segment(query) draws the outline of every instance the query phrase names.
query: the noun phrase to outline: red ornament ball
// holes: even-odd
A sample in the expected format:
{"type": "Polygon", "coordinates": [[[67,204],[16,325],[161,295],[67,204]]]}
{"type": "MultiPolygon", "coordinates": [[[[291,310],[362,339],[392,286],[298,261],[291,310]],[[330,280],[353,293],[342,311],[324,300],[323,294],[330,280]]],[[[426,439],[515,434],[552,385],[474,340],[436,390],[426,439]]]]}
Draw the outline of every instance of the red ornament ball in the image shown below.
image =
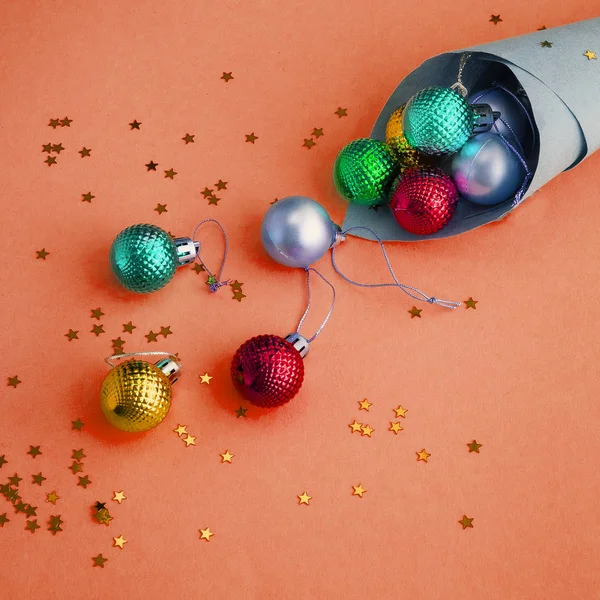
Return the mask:
{"type": "Polygon", "coordinates": [[[435,233],[447,224],[453,216],[458,200],[458,192],[453,180],[440,169],[435,167],[422,167],[409,169],[399,176],[393,186],[390,197],[390,206],[395,219],[402,228],[416,235],[425,235],[435,233]]]}
{"type": "Polygon", "coordinates": [[[252,404],[262,407],[277,407],[290,401],[299,391],[302,385],[304,377],[304,362],[299,352],[291,343],[276,335],[259,335],[248,340],[242,344],[235,354],[232,361],[230,371],[233,382],[238,389],[252,404]]]}

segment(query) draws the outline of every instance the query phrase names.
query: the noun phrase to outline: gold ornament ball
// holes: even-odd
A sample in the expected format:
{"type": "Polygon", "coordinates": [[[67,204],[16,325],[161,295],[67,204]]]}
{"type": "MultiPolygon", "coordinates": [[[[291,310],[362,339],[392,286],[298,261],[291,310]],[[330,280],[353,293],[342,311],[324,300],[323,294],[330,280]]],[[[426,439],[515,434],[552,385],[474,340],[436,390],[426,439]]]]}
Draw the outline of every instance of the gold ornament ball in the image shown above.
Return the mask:
{"type": "Polygon", "coordinates": [[[172,394],[172,388],[169,379],[156,365],[140,360],[129,360],[113,368],[107,375],[103,382],[101,392],[101,408],[108,421],[117,428],[130,432],[141,432],[146,431],[160,424],[166,416],[171,406],[172,394]]]}
{"type": "Polygon", "coordinates": [[[423,166],[423,161],[417,150],[411,147],[405,137],[404,133],[402,120],[404,111],[406,104],[403,104],[392,113],[386,125],[386,143],[392,151],[395,158],[399,161],[402,170],[412,167],[419,166],[423,166]]]}

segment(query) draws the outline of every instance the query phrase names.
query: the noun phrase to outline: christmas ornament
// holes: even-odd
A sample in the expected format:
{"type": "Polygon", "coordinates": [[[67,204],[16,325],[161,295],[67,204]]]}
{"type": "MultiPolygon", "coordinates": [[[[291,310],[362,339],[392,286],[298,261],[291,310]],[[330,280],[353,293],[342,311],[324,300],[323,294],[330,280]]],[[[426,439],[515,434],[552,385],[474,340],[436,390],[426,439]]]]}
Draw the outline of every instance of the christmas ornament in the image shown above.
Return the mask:
{"type": "Polygon", "coordinates": [[[386,202],[390,187],[398,170],[393,154],[386,144],[378,140],[367,138],[363,138],[352,141],[341,149],[336,158],[333,169],[333,181],[339,195],[350,202],[362,205],[377,205],[386,202]]]}
{"type": "Polygon", "coordinates": [[[400,226],[412,233],[419,235],[424,235],[436,232],[449,222],[456,207],[458,196],[457,190],[451,178],[438,168],[434,167],[411,168],[397,178],[391,193],[390,205],[394,217],[400,226]]]}
{"type": "Polygon", "coordinates": [[[172,397],[172,384],[178,380],[181,370],[181,364],[174,355],[161,352],[144,352],[136,354],[120,354],[104,359],[112,368],[103,381],[100,398],[101,408],[106,418],[114,426],[127,432],[143,432],[155,427],[162,422],[170,409],[172,397]],[[143,356],[163,356],[163,358],[154,364],[135,358],[143,356]],[[116,366],[112,362],[124,358],[133,358],[116,366]]]}
{"type": "Polygon", "coordinates": [[[403,125],[403,115],[406,104],[403,104],[392,113],[387,122],[385,131],[386,143],[399,163],[401,169],[417,166],[421,166],[424,162],[421,156],[408,142],[404,134],[403,125]]]}
{"type": "Polygon", "coordinates": [[[264,248],[272,259],[283,265],[291,267],[306,267],[316,262],[325,255],[332,246],[339,243],[343,238],[340,227],[332,222],[327,212],[320,204],[309,198],[302,196],[289,196],[271,205],[264,216],[261,227],[261,238],[264,248]]]}
{"type": "Polygon", "coordinates": [[[484,205],[494,205],[504,201],[514,196],[522,185],[526,175],[526,171],[516,149],[511,150],[507,142],[497,134],[491,133],[484,133],[471,137],[459,152],[452,157],[452,176],[460,194],[468,200],[474,203],[484,205]]]}

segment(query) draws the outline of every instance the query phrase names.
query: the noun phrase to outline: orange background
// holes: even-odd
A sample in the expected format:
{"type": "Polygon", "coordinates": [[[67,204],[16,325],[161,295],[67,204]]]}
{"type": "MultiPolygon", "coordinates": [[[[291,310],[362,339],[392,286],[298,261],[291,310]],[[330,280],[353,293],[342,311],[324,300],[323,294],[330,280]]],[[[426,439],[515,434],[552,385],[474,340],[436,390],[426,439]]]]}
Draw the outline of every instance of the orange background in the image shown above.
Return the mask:
{"type": "MultiPolygon", "coordinates": [[[[451,240],[388,247],[400,280],[444,299],[478,299],[477,309],[451,311],[422,305],[422,319],[410,319],[411,300],[396,290],[363,290],[343,284],[326,258],[317,266],[335,282],[339,294],[334,315],[306,358],[306,380],[301,394],[286,407],[269,412],[250,407],[246,418],[236,418],[235,408],[249,405],[234,392],[227,371],[232,354],[245,339],[260,333],[286,334],[294,329],[305,303],[304,274],[275,265],[262,251],[258,224],[274,198],[300,193],[317,199],[340,224],[346,207],[329,184],[332,161],[343,143],[368,134],[379,110],[399,81],[425,59],[440,52],[598,16],[598,1],[393,2],[389,1],[215,2],[4,2],[0,27],[0,122],[2,126],[2,238],[0,449],[9,462],[0,469],[0,481],[17,472],[23,498],[38,508],[39,531],[24,531],[25,517],[0,496],[0,510],[12,520],[1,529],[0,594],[3,598],[259,598],[562,599],[599,597],[600,577],[596,559],[600,548],[597,373],[600,155],[553,180],[506,220],[451,240]],[[185,267],[163,291],[142,298],[125,293],[113,283],[106,259],[111,241],[122,228],[137,222],[153,222],[178,235],[190,235],[196,223],[210,216],[222,221],[232,244],[224,275],[243,282],[246,298],[238,304],[227,287],[210,296],[202,276],[185,267]],[[164,350],[180,353],[185,368],[165,424],[141,438],[110,430],[100,414],[98,396],[113,338],[126,339],[125,351],[164,350]],[[83,490],[68,469],[72,450],[84,447],[91,485],[83,490]],[[229,183],[218,206],[210,206],[199,192],[221,178],[229,183]],[[109,527],[95,523],[89,508],[104,500],[114,518],[109,527]],[[398,436],[387,430],[399,403],[409,409],[398,436]],[[63,143],[57,164],[47,167],[41,145],[63,143]],[[102,307],[105,334],[93,336],[90,309],[102,307]],[[172,430],[181,422],[198,438],[188,449],[172,430]],[[150,345],[143,335],[169,325],[174,334],[150,345]],[[44,524],[53,515],[62,514],[64,531],[53,537],[44,524]],[[354,418],[375,428],[371,438],[349,432],[354,418]],[[316,126],[325,132],[311,150],[301,146],[316,126]],[[47,122],[68,115],[72,126],[52,129],[47,122]],[[41,471],[47,479],[41,488],[31,484],[31,474],[41,471]],[[110,500],[115,490],[124,490],[128,498],[120,505],[110,500]],[[61,497],[55,507],[43,501],[52,489],[61,497]],[[128,541],[123,551],[111,545],[121,532],[128,541]],[[415,461],[421,447],[432,453],[428,463],[415,461]],[[108,557],[104,569],[93,568],[92,556],[108,557]],[[208,526],[215,534],[208,544],[197,531],[208,526]],[[472,530],[457,524],[464,514],[474,518],[472,530]],[[297,496],[306,490],[314,499],[299,507],[297,496]],[[357,408],[365,396],[374,404],[368,413],[357,408]],[[359,482],[368,490],[362,499],[351,494],[359,482]],[[467,452],[473,438],[483,445],[479,454],[467,452]],[[31,459],[28,445],[41,445],[42,455],[31,459]],[[131,336],[121,330],[130,319],[138,327],[131,336]],[[226,449],[235,455],[231,465],[219,462],[226,449]],[[79,416],[86,424],[80,434],[70,426],[79,416]],[[16,374],[22,382],[15,390],[5,382],[16,374]],[[69,343],[64,333],[78,329],[80,338],[69,343]],[[45,261],[34,258],[42,247],[51,252],[45,261]],[[143,166],[151,160],[160,163],[155,174],[143,166]],[[153,210],[159,201],[169,208],[161,216],[153,210]],[[349,109],[346,119],[333,114],[339,106],[349,109]],[[171,166],[178,173],[172,181],[162,174],[171,166]],[[193,145],[180,140],[187,132],[196,136],[193,145]],[[134,118],[143,123],[139,132],[128,127],[134,118]],[[199,383],[204,372],[214,376],[209,385],[199,383]],[[80,201],[88,190],[95,196],[91,204],[80,201]],[[491,13],[502,15],[498,26],[489,22],[491,13]],[[252,131],[259,137],[254,145],[244,141],[252,131]],[[87,159],[77,153],[84,146],[93,150],[87,159]],[[234,79],[226,83],[220,74],[231,71],[234,79]]],[[[375,244],[351,238],[339,251],[339,263],[350,276],[367,282],[385,279],[384,263],[375,244]]],[[[314,306],[304,332],[310,335],[328,309],[328,289],[316,284],[314,306]]],[[[222,246],[215,229],[202,231],[203,259],[216,269],[222,246]]]]}

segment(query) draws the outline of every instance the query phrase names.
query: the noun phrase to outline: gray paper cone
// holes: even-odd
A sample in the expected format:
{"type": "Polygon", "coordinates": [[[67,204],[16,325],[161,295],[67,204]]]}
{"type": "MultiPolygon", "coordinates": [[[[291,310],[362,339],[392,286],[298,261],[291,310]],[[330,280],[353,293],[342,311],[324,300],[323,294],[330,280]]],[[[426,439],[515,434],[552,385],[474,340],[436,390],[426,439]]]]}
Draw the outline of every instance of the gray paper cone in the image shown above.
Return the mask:
{"type": "MultiPolygon", "coordinates": [[[[470,90],[492,84],[489,73],[497,73],[503,70],[516,79],[527,95],[537,130],[537,142],[528,160],[533,176],[523,200],[564,170],[571,168],[600,147],[600,60],[588,60],[583,53],[590,48],[597,48],[600,43],[600,17],[463,50],[441,54],[426,61],[403,80],[390,97],[376,121],[370,137],[384,141],[387,121],[394,110],[409,100],[412,95],[428,85],[450,86],[456,82],[461,53],[472,52],[463,72],[463,84],[470,90]],[[540,43],[546,39],[552,42],[552,48],[543,48],[540,43]]],[[[417,241],[455,236],[501,218],[513,209],[513,198],[495,206],[476,205],[461,199],[450,223],[435,234],[418,236],[405,231],[395,221],[388,207],[382,207],[375,211],[363,206],[350,204],[342,227],[364,226],[374,230],[381,239],[388,241],[417,241]]],[[[373,239],[370,234],[360,231],[353,235],[373,239]]]]}

